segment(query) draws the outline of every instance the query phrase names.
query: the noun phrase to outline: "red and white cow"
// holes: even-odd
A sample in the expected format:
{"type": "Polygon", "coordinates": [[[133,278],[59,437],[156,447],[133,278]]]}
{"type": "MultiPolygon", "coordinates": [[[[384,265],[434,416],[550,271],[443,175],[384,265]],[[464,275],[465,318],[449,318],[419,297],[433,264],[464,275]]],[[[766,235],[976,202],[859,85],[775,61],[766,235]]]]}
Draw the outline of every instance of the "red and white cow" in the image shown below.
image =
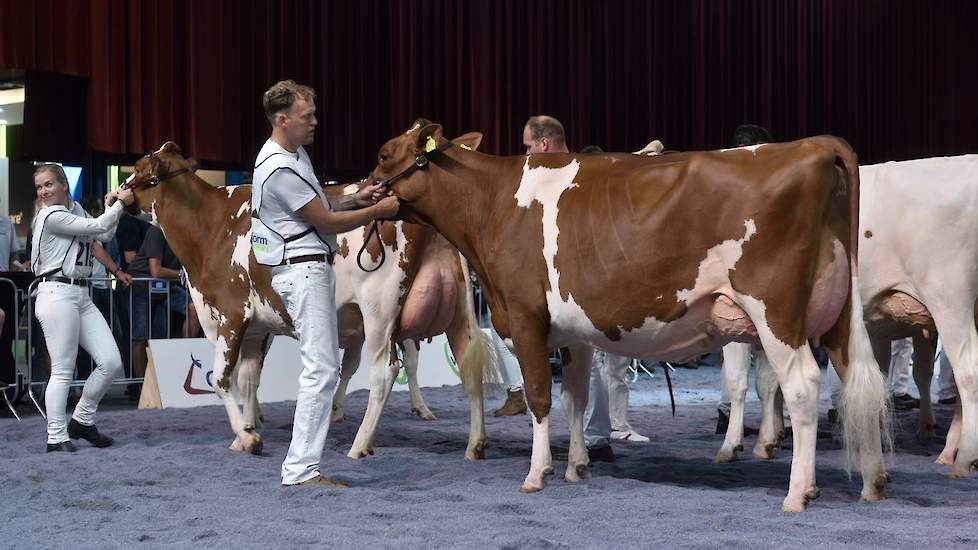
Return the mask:
{"type": "MultiPolygon", "coordinates": [[[[206,337],[215,345],[216,392],[224,403],[236,438],[230,448],[259,454],[263,443],[256,430],[260,420],[257,391],[262,363],[274,334],[295,335],[290,318],[279,295],[271,287],[270,269],[257,263],[251,250],[251,187],[215,188],[193,174],[195,168],[170,141],[159,150],[138,160],[126,184],[135,190],[135,209],[153,213],[188,275],[188,287],[206,337]],[[236,404],[235,394],[240,397],[241,407],[236,404]]],[[[337,272],[338,300],[341,316],[340,333],[366,329],[371,374],[370,425],[361,428],[354,446],[358,454],[369,453],[377,418],[389,392],[393,376],[391,338],[397,336],[420,338],[437,335],[426,331],[447,328],[465,390],[469,393],[474,423],[466,458],[480,458],[486,444],[482,419],[482,383],[485,371],[491,373],[491,345],[484,333],[476,328],[471,304],[458,297],[466,296],[462,266],[454,267],[430,230],[398,224],[397,239],[384,236],[389,262],[374,274],[364,274],[354,282],[348,272],[344,281],[337,272]],[[427,238],[405,238],[412,231],[416,234],[430,233],[427,238]],[[436,296],[431,290],[438,287],[443,291],[436,296]]],[[[375,254],[381,249],[376,240],[372,245],[375,254]]]]}
{"type": "Polygon", "coordinates": [[[883,499],[886,477],[882,462],[881,425],[888,421],[883,377],[873,358],[861,313],[858,283],[854,273],[858,207],[858,170],[854,152],[841,140],[829,136],[730,151],[679,153],[650,157],[627,154],[549,154],[499,158],[456,147],[442,137],[442,127],[422,119],[405,133],[383,144],[372,177],[390,183],[405,220],[430,224],[464,255],[478,276],[491,309],[494,328],[515,347],[533,420],[534,443],[530,469],[521,490],[539,491],[552,467],[549,439],[551,375],[546,353],[549,347],[571,347],[571,359],[564,369],[561,400],[570,422],[571,439],[565,480],[575,481],[587,474],[588,461],[582,433],[591,345],[620,355],[682,360],[732,341],[760,342],[767,351],[795,421],[795,452],[784,510],[800,512],[817,493],[814,460],[819,370],[805,339],[821,335],[846,384],[847,448],[859,450],[865,500],[883,499]]]}
{"type": "MultiPolygon", "coordinates": [[[[945,447],[936,462],[952,466],[949,477],[966,477],[978,462],[978,303],[978,155],[969,155],[894,162],[860,167],[861,192],[859,249],[859,279],[864,315],[878,363],[889,364],[891,339],[913,337],[915,356],[913,377],[920,391],[919,438],[933,437],[935,424],[930,393],[936,337],[939,331],[959,389],[959,401],[945,447]]],[[[724,348],[724,376],[732,402],[728,433],[716,459],[727,462],[735,457],[742,437],[743,402],[746,390],[750,350],[737,343],[724,348]]],[[[776,443],[782,417],[777,402],[777,384],[760,384],[764,417],[754,456],[767,459],[776,443]]],[[[769,377],[764,357],[758,367],[759,381],[769,377]]]]}

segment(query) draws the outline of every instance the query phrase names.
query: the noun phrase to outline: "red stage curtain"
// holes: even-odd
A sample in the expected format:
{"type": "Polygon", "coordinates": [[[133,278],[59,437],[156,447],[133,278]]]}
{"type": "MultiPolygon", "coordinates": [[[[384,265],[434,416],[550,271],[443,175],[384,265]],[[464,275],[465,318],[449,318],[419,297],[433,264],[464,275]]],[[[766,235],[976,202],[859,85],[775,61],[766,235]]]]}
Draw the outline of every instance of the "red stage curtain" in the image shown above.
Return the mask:
{"type": "Polygon", "coordinates": [[[361,174],[373,166],[378,146],[421,116],[443,123],[449,136],[476,129],[484,133],[483,151],[500,154],[521,153],[521,127],[529,115],[548,112],[564,122],[572,149],[595,143],[609,150],[633,150],[658,137],[671,149],[707,149],[725,146],[734,127],[746,121],[767,126],[780,141],[829,132],[850,140],[864,162],[978,151],[978,35],[972,27],[978,19],[978,4],[965,0],[918,3],[836,0],[785,2],[777,0],[559,1],[494,0],[489,2],[380,0],[341,1],[189,0],[0,0],[0,67],[46,70],[88,78],[88,144],[95,150],[119,154],[144,154],[170,138],[201,159],[247,167],[268,131],[259,104],[261,91],[279,78],[293,78],[317,88],[321,127],[311,153],[320,170],[333,174],[361,174]]]}

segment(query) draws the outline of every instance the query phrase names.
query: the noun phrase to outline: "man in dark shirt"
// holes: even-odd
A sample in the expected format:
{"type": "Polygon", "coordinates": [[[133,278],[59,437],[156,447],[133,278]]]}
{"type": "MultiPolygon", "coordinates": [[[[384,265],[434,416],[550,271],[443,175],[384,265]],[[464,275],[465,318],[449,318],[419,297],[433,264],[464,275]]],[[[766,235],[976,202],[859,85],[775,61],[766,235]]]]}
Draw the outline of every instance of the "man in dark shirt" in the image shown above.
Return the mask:
{"type": "Polygon", "coordinates": [[[132,286],[132,304],[133,377],[144,377],[147,360],[147,342],[149,338],[165,338],[179,335],[170,333],[170,319],[176,318],[182,320],[186,314],[187,302],[187,291],[178,284],[182,266],[168,245],[159,226],[150,226],[142,245],[128,267],[128,271],[134,278],[145,278],[164,279],[160,281],[136,281],[132,286]]]}

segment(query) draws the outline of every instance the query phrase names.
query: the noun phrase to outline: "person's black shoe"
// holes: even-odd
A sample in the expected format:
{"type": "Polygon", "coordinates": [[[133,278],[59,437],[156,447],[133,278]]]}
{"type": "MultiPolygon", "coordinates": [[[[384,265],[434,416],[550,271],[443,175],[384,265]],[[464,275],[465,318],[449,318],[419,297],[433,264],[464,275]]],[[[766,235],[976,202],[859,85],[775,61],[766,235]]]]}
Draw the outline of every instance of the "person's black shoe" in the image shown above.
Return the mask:
{"type": "Polygon", "coordinates": [[[952,397],[943,399],[939,399],[938,402],[941,405],[953,405],[957,403],[957,396],[952,397]]]}
{"type": "Polygon", "coordinates": [[[610,445],[605,445],[598,447],[588,448],[588,455],[590,462],[614,462],[615,459],[613,451],[610,445]]]}
{"type": "Polygon", "coordinates": [[[100,433],[94,425],[90,426],[86,426],[81,424],[72,418],[69,422],[68,427],[68,434],[70,439],[84,439],[89,442],[92,446],[101,448],[111,446],[114,440],[110,437],[100,433]]]}
{"type": "Polygon", "coordinates": [[[76,452],[77,449],[72,442],[70,440],[57,443],[48,443],[46,452],[50,453],[53,452],[76,452]]]}
{"type": "Polygon", "coordinates": [[[894,409],[900,411],[911,410],[915,408],[919,408],[920,404],[919,399],[913,397],[908,394],[894,394],[893,399],[894,409]]]}
{"type": "Polygon", "coordinates": [[[725,434],[728,428],[729,424],[729,415],[722,410],[722,409],[717,408],[718,414],[716,428],[716,434],[720,435],[725,434]]]}

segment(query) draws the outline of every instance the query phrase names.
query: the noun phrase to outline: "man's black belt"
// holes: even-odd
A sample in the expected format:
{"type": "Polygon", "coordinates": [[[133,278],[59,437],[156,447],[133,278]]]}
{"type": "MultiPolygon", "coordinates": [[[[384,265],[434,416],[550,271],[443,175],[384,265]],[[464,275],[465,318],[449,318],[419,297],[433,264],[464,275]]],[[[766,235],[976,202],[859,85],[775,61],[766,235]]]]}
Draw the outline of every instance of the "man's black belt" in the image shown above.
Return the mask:
{"type": "Polygon", "coordinates": [[[327,262],[332,266],[334,255],[332,254],[312,254],[310,255],[303,255],[290,258],[283,261],[281,265],[291,265],[310,262],[327,262]]]}
{"type": "Polygon", "coordinates": [[[57,282],[75,285],[78,286],[87,287],[90,285],[90,281],[88,279],[72,278],[60,276],[48,276],[43,278],[43,281],[48,282],[57,282]]]}

